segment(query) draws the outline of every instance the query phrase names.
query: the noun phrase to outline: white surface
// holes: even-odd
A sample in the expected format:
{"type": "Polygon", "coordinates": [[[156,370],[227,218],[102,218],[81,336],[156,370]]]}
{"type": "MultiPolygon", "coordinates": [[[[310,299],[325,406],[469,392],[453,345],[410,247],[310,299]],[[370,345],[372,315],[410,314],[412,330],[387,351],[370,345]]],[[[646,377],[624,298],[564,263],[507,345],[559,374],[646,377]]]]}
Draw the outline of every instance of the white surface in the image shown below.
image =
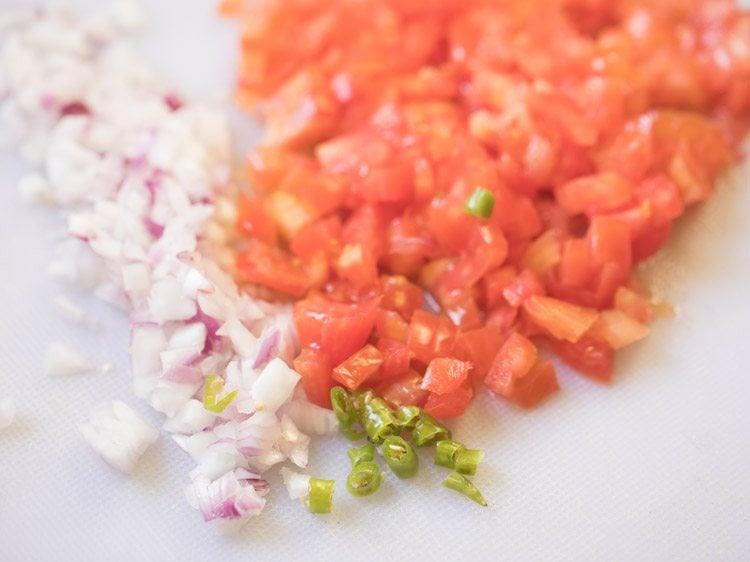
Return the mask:
{"type": "MultiPolygon", "coordinates": [[[[455,428],[456,437],[488,453],[475,479],[491,506],[485,510],[438,486],[444,472],[430,467],[426,456],[418,480],[402,483],[389,476],[381,491],[372,498],[357,501],[345,492],[346,444],[335,438],[312,448],[313,475],[337,478],[334,514],[314,517],[288,499],[278,476],[266,511],[237,538],[221,538],[185,503],[183,492],[191,462],[165,435],[149,450],[131,478],[121,476],[97,458],[76,432],[75,426],[101,400],[120,398],[157,424],[160,418],[132,396],[127,373],[127,325],[120,313],[77,294],[73,300],[94,307],[101,330],[69,325],[54,311],[53,302],[61,289],[44,274],[60,225],[52,210],[24,207],[14,187],[24,168],[15,157],[0,154],[0,255],[4,290],[0,298],[0,396],[15,395],[19,414],[12,427],[0,435],[0,561],[15,561],[348,559],[479,560],[750,560],[750,436],[747,407],[750,390],[750,366],[745,341],[750,330],[750,259],[746,245],[750,237],[750,167],[721,188],[714,200],[685,219],[655,265],[657,287],[666,291],[681,310],[680,317],[656,322],[651,338],[620,355],[614,387],[607,389],[564,371],[561,375],[562,392],[538,411],[523,413],[483,394],[455,428]],[[87,351],[98,364],[115,361],[117,371],[62,379],[49,378],[42,373],[43,348],[52,340],[66,341],[87,351]]],[[[213,0],[162,0],[150,3],[151,33],[141,41],[145,53],[190,96],[225,95],[231,88],[235,41],[231,27],[212,18],[213,0]]],[[[0,6],[26,1],[0,0],[0,6]]]]}

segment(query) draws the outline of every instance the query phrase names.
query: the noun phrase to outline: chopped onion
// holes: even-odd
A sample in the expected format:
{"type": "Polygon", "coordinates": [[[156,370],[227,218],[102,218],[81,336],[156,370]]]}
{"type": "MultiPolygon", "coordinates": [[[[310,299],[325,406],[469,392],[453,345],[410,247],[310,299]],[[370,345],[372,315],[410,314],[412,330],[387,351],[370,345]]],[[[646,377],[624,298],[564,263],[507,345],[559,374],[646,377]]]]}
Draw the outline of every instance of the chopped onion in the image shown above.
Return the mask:
{"type": "Polygon", "coordinates": [[[253,385],[252,390],[253,396],[257,402],[256,408],[274,412],[285,402],[291,397],[295,387],[301,378],[300,375],[291,369],[281,360],[281,359],[277,358],[267,364],[253,385]]]}
{"type": "Polygon", "coordinates": [[[87,356],[67,345],[57,342],[53,342],[48,345],[45,351],[44,358],[44,369],[47,374],[53,376],[67,376],[90,373],[95,370],[94,364],[87,356]]]}
{"type": "Polygon", "coordinates": [[[189,501],[195,504],[202,514],[205,521],[210,521],[214,519],[244,519],[258,514],[262,511],[266,500],[256,488],[252,480],[238,478],[234,471],[230,471],[214,481],[202,476],[197,477],[186,492],[189,501]]]}
{"type": "Polygon", "coordinates": [[[296,472],[283,466],[280,471],[282,477],[290,499],[299,499],[308,496],[310,476],[296,472]]]}
{"type": "Polygon", "coordinates": [[[120,400],[101,404],[91,411],[88,423],[78,424],[78,429],[88,443],[107,463],[124,473],[130,473],[146,449],[158,439],[158,432],[154,429],[141,417],[120,400]]]}

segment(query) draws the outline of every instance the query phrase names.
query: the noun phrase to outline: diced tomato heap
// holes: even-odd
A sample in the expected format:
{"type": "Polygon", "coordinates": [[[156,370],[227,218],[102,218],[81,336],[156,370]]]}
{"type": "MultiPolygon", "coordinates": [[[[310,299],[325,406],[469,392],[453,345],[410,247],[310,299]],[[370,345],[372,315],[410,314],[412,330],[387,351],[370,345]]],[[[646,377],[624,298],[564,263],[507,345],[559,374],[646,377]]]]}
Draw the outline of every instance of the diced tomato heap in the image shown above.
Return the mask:
{"type": "MultiPolygon", "coordinates": [[[[572,367],[602,382],[611,380],[614,351],[645,337],[652,314],[650,302],[631,277],[633,266],[659,249],[686,208],[709,198],[718,175],[735,157],[750,114],[750,17],[729,0],[374,0],[268,0],[254,4],[243,28],[238,87],[239,100],[259,111],[267,126],[263,145],[248,157],[248,174],[256,194],[240,202],[238,230],[250,239],[237,260],[239,279],[296,298],[294,318],[303,350],[295,362],[310,400],[328,407],[330,386],[372,387],[392,405],[416,404],[442,419],[462,414],[474,395],[473,382],[482,381],[492,391],[524,407],[533,407],[558,388],[554,367],[537,351],[542,340],[572,367]],[[480,186],[494,195],[494,211],[487,220],[465,211],[466,200],[480,186]]],[[[243,13],[238,0],[224,4],[224,12],[243,13]]]]}

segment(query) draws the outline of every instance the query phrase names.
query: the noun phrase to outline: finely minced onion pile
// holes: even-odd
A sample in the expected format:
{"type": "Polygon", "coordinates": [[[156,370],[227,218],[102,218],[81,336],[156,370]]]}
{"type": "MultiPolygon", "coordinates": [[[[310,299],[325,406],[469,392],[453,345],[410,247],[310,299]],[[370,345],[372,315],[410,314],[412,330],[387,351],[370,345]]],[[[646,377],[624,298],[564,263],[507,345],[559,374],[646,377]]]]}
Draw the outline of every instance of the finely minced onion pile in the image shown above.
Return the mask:
{"type": "MultiPolygon", "coordinates": [[[[263,509],[269,487],[262,473],[284,461],[305,468],[310,437],[336,430],[335,415],[308,402],[298,385],[299,375],[287,366],[298,350],[289,308],[257,300],[240,292],[226,269],[233,259],[226,249],[228,225],[233,225],[235,188],[230,180],[231,140],[225,116],[217,109],[183,101],[129,46],[124,37],[141,23],[137,8],[120,1],[116,10],[77,17],[62,11],[31,9],[3,13],[0,29],[3,37],[0,74],[0,115],[4,144],[15,147],[36,170],[22,179],[18,188],[25,201],[56,204],[67,217],[69,236],[50,267],[51,275],[129,312],[131,368],[135,394],[167,417],[163,428],[196,462],[187,491],[188,500],[204,517],[234,529],[263,509]],[[205,379],[217,373],[225,380],[221,395],[236,394],[221,412],[207,410],[200,398],[205,379]]],[[[79,427],[82,437],[111,465],[127,474],[159,433],[120,400],[99,405],[79,427]]],[[[44,361],[48,373],[61,375],[93,370],[84,355],[61,344],[51,344],[44,361]]],[[[0,400],[0,429],[10,424],[15,410],[10,398],[0,400]]],[[[85,321],[85,314],[63,301],[55,305],[65,317],[85,321]]],[[[295,495],[300,479],[286,469],[285,476],[295,495]]]]}

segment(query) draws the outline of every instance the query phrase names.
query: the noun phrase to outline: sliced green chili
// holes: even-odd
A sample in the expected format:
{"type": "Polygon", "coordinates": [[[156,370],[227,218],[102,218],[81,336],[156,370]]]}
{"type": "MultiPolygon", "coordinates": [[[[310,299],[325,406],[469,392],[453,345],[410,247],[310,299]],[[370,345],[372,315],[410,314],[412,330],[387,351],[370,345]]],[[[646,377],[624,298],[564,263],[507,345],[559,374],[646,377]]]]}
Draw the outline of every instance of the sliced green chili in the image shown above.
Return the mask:
{"type": "Polygon", "coordinates": [[[203,400],[204,409],[216,413],[222,413],[238,394],[238,390],[234,390],[218,401],[218,396],[224,388],[224,381],[216,375],[212,374],[204,381],[203,400]]]}
{"type": "Polygon", "coordinates": [[[467,449],[464,448],[456,453],[455,458],[455,469],[458,473],[466,475],[475,475],[477,467],[483,459],[484,455],[483,451],[479,450],[467,449]]]}
{"type": "Polygon", "coordinates": [[[382,451],[385,459],[392,472],[398,477],[403,479],[415,476],[418,470],[418,458],[413,447],[400,436],[393,435],[388,437],[384,440],[382,451]]]}
{"type": "Polygon", "coordinates": [[[431,445],[440,440],[448,440],[452,437],[449,429],[440,423],[427,413],[422,412],[413,429],[413,435],[416,445],[420,447],[431,445]]]}
{"type": "Polygon", "coordinates": [[[356,413],[351,396],[349,394],[343,387],[333,387],[330,392],[331,401],[332,407],[341,427],[351,427],[356,420],[356,413]]]}
{"type": "Polygon", "coordinates": [[[361,414],[361,422],[370,440],[375,443],[381,443],[385,438],[398,432],[398,425],[395,416],[384,400],[380,398],[374,397],[364,402],[361,414]]]}
{"type": "Polygon", "coordinates": [[[331,480],[325,480],[314,478],[310,478],[309,482],[308,503],[310,512],[319,514],[330,513],[332,505],[332,499],[334,491],[334,487],[335,481],[331,480]]]}
{"type": "Polygon", "coordinates": [[[422,411],[418,406],[400,406],[396,412],[397,424],[402,428],[411,430],[414,426],[421,415],[422,411]]]}
{"type": "Polygon", "coordinates": [[[467,200],[464,207],[466,212],[472,215],[482,218],[489,218],[492,214],[495,203],[495,197],[491,191],[478,186],[467,200]]]}
{"type": "Polygon", "coordinates": [[[368,461],[363,461],[354,466],[347,479],[347,488],[352,495],[359,497],[369,496],[375,493],[380,487],[382,478],[380,469],[374,462],[368,461]]]}
{"type": "Polygon", "coordinates": [[[434,464],[438,466],[454,469],[456,464],[456,457],[459,452],[465,449],[463,445],[457,442],[450,440],[441,440],[436,443],[436,448],[435,453],[434,464]]]}
{"type": "Polygon", "coordinates": [[[368,443],[360,447],[348,449],[348,455],[352,463],[352,467],[356,467],[360,462],[369,462],[373,461],[375,448],[372,443],[368,443]]]}
{"type": "Polygon", "coordinates": [[[469,498],[482,506],[487,506],[487,502],[483,497],[481,493],[472,482],[462,475],[457,472],[453,472],[442,482],[443,486],[456,491],[469,498]]]}

